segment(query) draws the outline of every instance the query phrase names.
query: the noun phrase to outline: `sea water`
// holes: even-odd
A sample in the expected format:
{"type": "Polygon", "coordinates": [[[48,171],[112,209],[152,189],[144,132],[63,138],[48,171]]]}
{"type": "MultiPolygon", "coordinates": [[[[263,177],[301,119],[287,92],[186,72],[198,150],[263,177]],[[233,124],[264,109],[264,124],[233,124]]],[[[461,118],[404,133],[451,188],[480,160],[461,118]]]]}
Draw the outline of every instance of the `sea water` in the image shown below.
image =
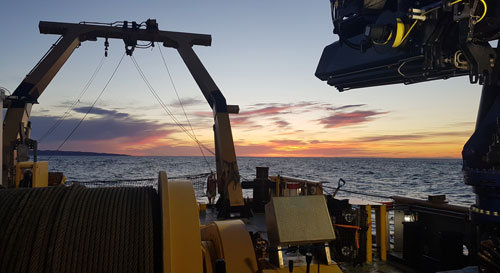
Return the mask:
{"type": "MultiPolygon", "coordinates": [[[[401,159],[379,158],[276,158],[254,157],[238,157],[238,164],[242,180],[253,180],[255,176],[255,167],[269,167],[269,174],[288,176],[324,182],[325,189],[329,191],[336,187],[340,178],[344,179],[346,183],[341,189],[337,196],[346,198],[351,196],[373,200],[385,199],[381,197],[368,197],[356,193],[365,193],[373,195],[389,197],[394,195],[425,199],[430,195],[445,194],[447,199],[450,203],[469,206],[474,203],[474,195],[471,187],[463,184],[462,163],[461,159],[401,159]],[[347,190],[354,193],[343,192],[342,189],[347,190]]],[[[157,177],[159,171],[166,171],[169,177],[178,177],[215,171],[215,162],[213,158],[194,157],[144,157],[122,156],[54,156],[49,159],[49,171],[63,171],[69,181],[93,181],[97,180],[116,181],[128,179],[152,179],[157,177]]],[[[48,156],[39,156],[39,161],[47,160],[48,156]]]]}

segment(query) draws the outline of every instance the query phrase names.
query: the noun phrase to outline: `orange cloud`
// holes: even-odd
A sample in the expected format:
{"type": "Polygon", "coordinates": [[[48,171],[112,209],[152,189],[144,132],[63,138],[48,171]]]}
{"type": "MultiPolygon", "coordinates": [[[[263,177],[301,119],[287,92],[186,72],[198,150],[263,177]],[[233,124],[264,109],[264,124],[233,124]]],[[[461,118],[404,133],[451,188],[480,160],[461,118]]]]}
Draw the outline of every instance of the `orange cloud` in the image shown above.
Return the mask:
{"type": "MultiPolygon", "coordinates": [[[[410,132],[401,134],[371,134],[365,131],[363,135],[344,140],[342,135],[331,133],[328,129],[365,123],[389,112],[370,110],[359,110],[364,104],[333,106],[323,103],[303,102],[292,104],[257,104],[252,106],[253,109],[231,117],[235,139],[237,156],[301,157],[460,157],[461,149],[471,132],[466,130],[460,131],[454,126],[455,131],[410,132]],[[287,115],[313,111],[315,107],[323,111],[327,108],[335,113],[327,117],[320,119],[311,118],[326,129],[311,128],[306,130],[296,130],[290,121],[296,117],[287,115]]],[[[111,109],[95,108],[90,119],[84,121],[73,137],[64,145],[63,150],[77,150],[93,152],[106,152],[135,155],[200,156],[200,151],[196,144],[174,124],[138,119],[131,115],[111,109]]],[[[34,117],[33,135],[35,139],[41,134],[40,125],[48,127],[56,121],[54,116],[34,117]]],[[[213,150],[212,126],[208,126],[197,132],[200,141],[213,150]]],[[[67,135],[56,131],[52,140],[42,142],[41,149],[55,149],[67,135]]],[[[67,129],[78,123],[78,119],[68,118],[67,129]]],[[[211,113],[197,113],[209,119],[211,113]]],[[[77,108],[76,112],[86,112],[85,108],[77,108]]]]}

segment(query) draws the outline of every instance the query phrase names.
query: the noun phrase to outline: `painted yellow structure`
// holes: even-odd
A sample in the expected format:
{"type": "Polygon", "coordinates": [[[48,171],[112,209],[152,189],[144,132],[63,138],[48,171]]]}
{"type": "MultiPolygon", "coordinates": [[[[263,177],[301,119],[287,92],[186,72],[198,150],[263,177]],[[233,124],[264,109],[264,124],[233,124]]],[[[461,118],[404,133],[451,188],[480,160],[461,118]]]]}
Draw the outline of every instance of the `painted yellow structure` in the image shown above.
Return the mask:
{"type": "Polygon", "coordinates": [[[226,264],[226,272],[231,273],[254,273],[258,271],[258,267],[254,249],[249,233],[244,223],[240,220],[227,220],[225,221],[215,221],[201,228],[201,237],[203,242],[204,252],[210,255],[210,264],[214,265],[216,259],[224,259],[226,264]]]}
{"type": "Polygon", "coordinates": [[[387,210],[386,205],[382,204],[367,204],[363,206],[367,214],[367,219],[366,225],[368,228],[366,232],[366,263],[370,265],[373,261],[373,251],[372,228],[372,221],[371,217],[373,208],[375,211],[376,245],[378,250],[379,256],[381,261],[387,261],[388,233],[387,214],[387,210]]]}
{"type": "Polygon", "coordinates": [[[163,171],[159,173],[158,190],[160,196],[161,204],[163,247],[163,273],[176,273],[180,272],[187,273],[203,273],[200,227],[198,215],[198,208],[193,187],[191,182],[187,181],[174,180],[168,181],[167,174],[163,171]]]}
{"type": "Polygon", "coordinates": [[[32,188],[47,187],[48,185],[48,162],[45,161],[39,162],[26,161],[28,162],[20,162],[16,164],[16,169],[15,174],[16,172],[15,180],[16,188],[20,186],[21,181],[24,177],[24,173],[26,170],[30,170],[32,174],[32,188]]]}
{"type": "Polygon", "coordinates": [[[387,261],[387,217],[386,207],[385,205],[381,205],[377,207],[376,212],[376,218],[377,222],[376,224],[377,244],[378,249],[379,247],[380,259],[383,261],[387,261]]]}

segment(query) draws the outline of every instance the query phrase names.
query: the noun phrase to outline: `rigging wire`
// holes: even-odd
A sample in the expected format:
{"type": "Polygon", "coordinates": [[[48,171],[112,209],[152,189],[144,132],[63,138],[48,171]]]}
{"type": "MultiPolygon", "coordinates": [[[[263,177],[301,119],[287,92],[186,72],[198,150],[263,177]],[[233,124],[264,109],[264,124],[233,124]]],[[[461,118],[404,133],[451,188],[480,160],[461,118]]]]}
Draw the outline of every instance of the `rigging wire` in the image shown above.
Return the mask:
{"type": "Polygon", "coordinates": [[[173,120],[175,124],[179,126],[188,136],[194,140],[193,136],[191,134],[178,120],[171,111],[161,99],[157,92],[154,89],[145,75],[137,62],[133,56],[131,56],[131,58],[133,62],[136,69],[148,88],[160,105],[173,120]]]}
{"type": "Polygon", "coordinates": [[[180,128],[194,141],[200,145],[207,151],[214,155],[216,154],[213,152],[208,148],[200,142],[184,127],[170,110],[164,102],[163,102],[158,94],[152,86],[145,75],[137,62],[134,57],[135,56],[130,56],[133,62],[136,69],[143,80],[152,94],[158,102],[160,105],[171,118],[174,122],[180,128]]]}
{"type": "MultiPolygon", "coordinates": [[[[76,131],[87,116],[92,110],[97,102],[103,94],[106,89],[116,73],[119,67],[122,62],[125,55],[125,53],[124,53],[121,58],[113,72],[109,79],[93,103],[89,108],[85,114],[80,120],[70,133],[58,147],[55,151],[59,151],[61,148],[74,133],[76,131]]],[[[49,161],[52,157],[52,154],[49,158],[49,161]]]]}
{"type": "MultiPolygon", "coordinates": [[[[182,110],[190,128],[193,135],[196,140],[196,142],[199,143],[196,134],[188,117],[181,99],[179,95],[175,84],[172,77],[166,61],[161,49],[161,46],[157,43],[158,48],[164,65],[165,67],[171,83],[176,95],[182,110]]],[[[210,170],[211,170],[210,164],[209,163],[201,146],[198,144],[198,146],[206,163],[210,170]]]]}
{"type": "Polygon", "coordinates": [[[40,143],[42,143],[44,139],[54,132],[65,119],[71,116],[71,112],[74,108],[80,101],[81,99],[87,91],[94,80],[96,76],[101,69],[103,65],[105,60],[105,56],[103,56],[100,61],[99,64],[93,73],[91,77],[87,82],[75,101],[71,104],[62,116],[40,137],[38,141],[40,143]]]}

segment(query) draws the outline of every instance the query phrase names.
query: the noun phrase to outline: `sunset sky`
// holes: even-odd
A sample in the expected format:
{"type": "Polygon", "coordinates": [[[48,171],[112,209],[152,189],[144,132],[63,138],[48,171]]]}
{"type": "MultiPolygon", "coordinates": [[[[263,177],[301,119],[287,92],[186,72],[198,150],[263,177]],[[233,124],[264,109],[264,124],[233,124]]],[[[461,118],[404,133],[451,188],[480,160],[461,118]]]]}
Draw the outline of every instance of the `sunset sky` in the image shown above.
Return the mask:
{"type": "MultiPolygon", "coordinates": [[[[462,147],[473,131],[480,94],[480,86],[470,85],[467,77],[443,81],[437,81],[407,86],[399,85],[354,90],[341,93],[315,77],[314,72],[324,47],[337,39],[333,34],[328,1],[263,0],[245,1],[224,0],[202,1],[187,0],[177,1],[3,1],[0,11],[0,64],[0,85],[13,91],[56,39],[56,35],[39,35],[38,24],[39,20],[77,23],[81,21],[110,22],[126,20],[142,22],[148,18],[158,19],[159,29],[212,34],[212,47],[195,47],[196,51],[230,104],[240,105],[240,114],[231,116],[234,139],[238,156],[376,157],[460,157],[462,147]]],[[[177,127],[149,92],[129,57],[125,57],[116,74],[95,107],[75,133],[61,149],[72,150],[119,153],[134,155],[201,155],[195,143],[177,127]]],[[[33,108],[33,139],[40,138],[67,110],[71,115],[53,133],[41,141],[39,149],[55,149],[61,144],[102,90],[118,63],[124,51],[123,41],[113,40],[103,67],[86,93],[74,107],[69,108],[84,88],[104,54],[103,40],[83,43],[69,59],[33,108]]],[[[196,134],[201,142],[213,149],[212,117],[210,108],[175,50],[162,48],[175,84],[196,134]]],[[[180,122],[188,126],[157,48],[151,49],[136,49],[134,56],[155,89],[180,122]]]]}

